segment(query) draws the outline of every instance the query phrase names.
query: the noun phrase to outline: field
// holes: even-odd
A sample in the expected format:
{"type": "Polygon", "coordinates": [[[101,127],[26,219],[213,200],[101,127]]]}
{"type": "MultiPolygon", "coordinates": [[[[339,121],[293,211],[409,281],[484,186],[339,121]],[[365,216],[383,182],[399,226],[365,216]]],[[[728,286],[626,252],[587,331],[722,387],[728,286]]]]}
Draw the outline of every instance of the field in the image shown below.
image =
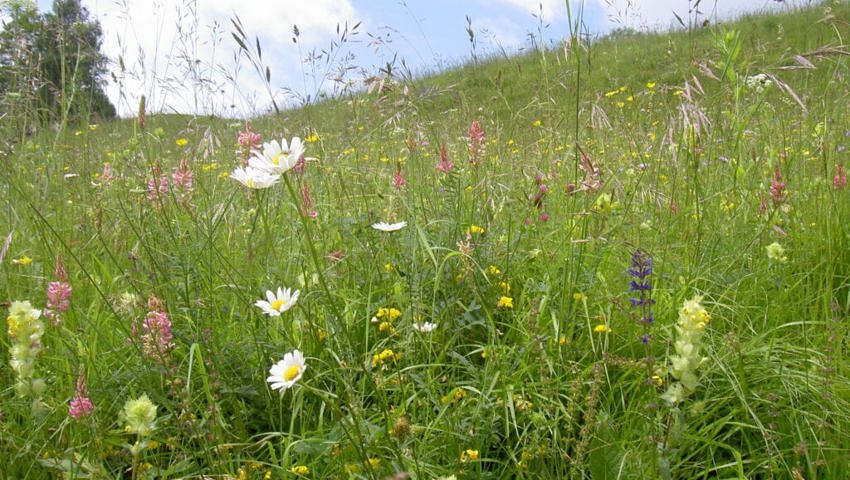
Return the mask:
{"type": "Polygon", "coordinates": [[[19,134],[6,122],[3,132],[0,226],[0,298],[7,321],[0,348],[0,478],[265,479],[299,478],[850,479],[850,367],[846,359],[850,329],[850,158],[849,4],[830,2],[784,14],[751,16],[733,22],[652,34],[621,30],[593,42],[578,34],[555,49],[480,60],[420,78],[384,75],[364,91],[245,121],[196,116],[156,115],[19,134]]]}

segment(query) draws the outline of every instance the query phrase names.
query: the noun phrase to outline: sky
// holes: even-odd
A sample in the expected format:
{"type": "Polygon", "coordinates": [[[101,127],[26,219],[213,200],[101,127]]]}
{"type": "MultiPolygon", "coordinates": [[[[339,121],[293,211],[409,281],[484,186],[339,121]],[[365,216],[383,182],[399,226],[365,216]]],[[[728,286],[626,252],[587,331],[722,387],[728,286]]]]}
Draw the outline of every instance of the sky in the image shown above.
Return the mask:
{"type": "MultiPolygon", "coordinates": [[[[147,97],[148,112],[211,114],[244,119],[270,110],[272,96],[279,106],[291,105],[345,88],[362,88],[362,79],[376,74],[389,62],[395,71],[419,75],[468,62],[472,57],[511,54],[543,44],[553,46],[570,33],[566,0],[189,0],[82,0],[92,17],[100,21],[104,34],[102,50],[111,60],[106,92],[123,117],[135,114],[141,94],[147,97]],[[260,71],[242,54],[232,35],[234,18],[238,17],[253,54],[258,41],[262,52],[260,71]],[[270,82],[264,82],[266,66],[270,74],[270,82]],[[467,30],[474,33],[474,47],[467,30]],[[293,42],[295,25],[299,34],[293,42]]],[[[621,26],[642,30],[675,28],[674,12],[687,20],[690,0],[570,0],[572,18],[582,18],[583,30],[596,37],[621,26]]],[[[699,21],[706,18],[714,22],[754,11],[775,10],[813,3],[809,0],[701,0],[699,21]]],[[[41,11],[51,10],[52,0],[37,0],[41,11]]]]}

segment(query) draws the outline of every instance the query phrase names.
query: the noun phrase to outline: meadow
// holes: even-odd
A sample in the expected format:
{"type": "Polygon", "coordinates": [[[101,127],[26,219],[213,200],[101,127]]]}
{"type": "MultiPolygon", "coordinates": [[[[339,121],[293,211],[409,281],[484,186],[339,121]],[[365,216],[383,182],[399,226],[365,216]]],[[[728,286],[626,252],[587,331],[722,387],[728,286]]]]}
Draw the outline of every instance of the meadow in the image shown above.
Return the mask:
{"type": "Polygon", "coordinates": [[[850,56],[847,2],[826,2],[808,8],[658,33],[622,30],[592,41],[577,32],[557,48],[483,58],[420,78],[385,74],[368,89],[250,120],[140,113],[137,118],[18,134],[3,120],[0,298],[7,321],[0,343],[0,478],[149,479],[497,479],[839,479],[850,478],[850,370],[845,356],[850,328],[850,194],[846,174],[850,136],[850,56]]]}

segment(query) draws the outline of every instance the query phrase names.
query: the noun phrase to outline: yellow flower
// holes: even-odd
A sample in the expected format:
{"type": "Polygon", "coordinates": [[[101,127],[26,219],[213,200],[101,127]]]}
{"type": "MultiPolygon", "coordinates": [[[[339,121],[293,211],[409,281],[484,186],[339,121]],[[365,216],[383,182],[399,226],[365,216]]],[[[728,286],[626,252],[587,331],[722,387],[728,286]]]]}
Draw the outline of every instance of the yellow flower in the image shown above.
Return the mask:
{"type": "Polygon", "coordinates": [[[784,263],[788,260],[787,255],[786,257],[784,248],[777,242],[774,242],[766,247],[767,253],[768,258],[772,261],[780,263],[784,263]]]}
{"type": "Polygon", "coordinates": [[[319,140],[319,136],[315,133],[309,135],[305,138],[305,142],[309,143],[313,143],[318,141],[319,140]]]}
{"type": "Polygon", "coordinates": [[[307,475],[311,472],[310,471],[308,467],[303,465],[295,465],[289,469],[290,472],[295,474],[298,475],[307,475]]]}
{"type": "Polygon", "coordinates": [[[390,334],[395,332],[395,329],[390,322],[386,321],[379,323],[379,331],[383,333],[390,333],[390,334]]]}
{"type": "Polygon", "coordinates": [[[559,345],[562,346],[566,345],[568,342],[566,335],[561,335],[558,340],[559,345]]]}
{"type": "Polygon", "coordinates": [[[499,275],[502,273],[500,269],[497,266],[491,265],[487,268],[487,273],[493,275],[499,275]]]}
{"type": "Polygon", "coordinates": [[[579,292],[574,292],[573,297],[574,301],[579,302],[581,302],[587,300],[587,298],[583,293],[579,292]]]}
{"type": "Polygon", "coordinates": [[[537,127],[538,127],[542,125],[542,121],[538,119],[537,119],[532,122],[532,126],[537,127]]]}
{"type": "Polygon", "coordinates": [[[512,308],[514,307],[513,300],[511,297],[503,296],[501,296],[497,303],[497,308],[512,308]]]}
{"type": "Polygon", "coordinates": [[[468,229],[467,233],[472,234],[482,234],[486,231],[485,230],[484,228],[473,224],[468,229]]]}
{"type": "Polygon", "coordinates": [[[507,296],[510,292],[511,288],[510,284],[504,281],[500,281],[497,285],[507,296]]]}
{"type": "Polygon", "coordinates": [[[657,375],[653,375],[651,378],[652,382],[657,386],[662,386],[664,382],[661,376],[657,375]]]}
{"type": "Polygon", "coordinates": [[[33,259],[27,256],[25,256],[20,258],[14,259],[12,259],[11,262],[14,265],[19,265],[26,266],[31,264],[33,259]]]}
{"type": "Polygon", "coordinates": [[[378,354],[372,356],[372,367],[374,368],[378,366],[384,365],[385,362],[390,361],[396,361],[399,356],[390,349],[386,349],[378,354]]]}
{"type": "Polygon", "coordinates": [[[184,138],[178,138],[175,142],[176,145],[181,147],[187,145],[188,143],[188,139],[184,138]]]}
{"type": "Polygon", "coordinates": [[[611,332],[611,328],[606,324],[602,323],[604,324],[599,324],[594,327],[594,332],[599,333],[607,333],[611,332]]]}
{"type": "Polygon", "coordinates": [[[465,463],[469,461],[474,461],[479,458],[479,454],[478,450],[470,449],[461,452],[460,459],[461,463],[465,463]]]}
{"type": "Polygon", "coordinates": [[[376,316],[377,318],[382,319],[386,318],[387,321],[391,322],[395,320],[401,316],[401,312],[397,309],[383,307],[378,309],[376,316]]]}
{"type": "Polygon", "coordinates": [[[465,390],[461,387],[456,387],[446,395],[441,398],[441,403],[445,405],[449,404],[453,404],[458,402],[462,400],[467,394],[465,390]]]}
{"type": "Polygon", "coordinates": [[[378,458],[371,457],[373,458],[367,458],[367,463],[370,468],[374,469],[378,467],[382,461],[378,458]]]}
{"type": "Polygon", "coordinates": [[[655,88],[656,84],[655,82],[647,82],[646,84],[646,88],[651,89],[655,88]]]}

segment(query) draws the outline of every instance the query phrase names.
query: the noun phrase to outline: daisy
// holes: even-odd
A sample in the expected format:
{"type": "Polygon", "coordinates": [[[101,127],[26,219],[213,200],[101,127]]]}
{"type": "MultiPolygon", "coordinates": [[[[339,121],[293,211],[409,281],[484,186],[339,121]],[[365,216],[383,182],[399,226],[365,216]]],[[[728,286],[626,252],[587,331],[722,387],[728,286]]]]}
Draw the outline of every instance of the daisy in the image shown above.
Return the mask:
{"type": "Polygon", "coordinates": [[[267,379],[272,390],[282,389],[283,390],[290,388],[300,379],[303,373],[307,368],[303,354],[297,349],[291,352],[286,353],[281,361],[271,367],[269,371],[270,376],[267,379]]]}
{"type": "Polygon", "coordinates": [[[407,225],[406,221],[403,221],[395,223],[389,224],[385,222],[381,221],[372,225],[374,229],[385,232],[392,232],[397,231],[403,228],[407,225]]]}
{"type": "Polygon", "coordinates": [[[267,300],[258,300],[254,305],[264,310],[262,311],[270,316],[278,316],[292,307],[296,302],[300,294],[299,290],[292,291],[288,288],[284,289],[278,286],[277,294],[270,290],[265,291],[267,300]]]}
{"type": "Polygon", "coordinates": [[[433,331],[437,328],[437,324],[432,322],[425,322],[421,323],[413,323],[413,328],[419,332],[424,333],[429,333],[433,331]]]}
{"type": "Polygon", "coordinates": [[[262,189],[267,188],[275,184],[279,181],[279,175],[269,173],[266,171],[255,168],[251,166],[246,167],[237,167],[230,176],[232,178],[246,186],[253,189],[262,189]]]}
{"type": "Polygon", "coordinates": [[[275,140],[263,144],[263,148],[261,152],[257,151],[249,160],[249,166],[266,171],[271,174],[282,174],[294,167],[304,153],[304,147],[300,137],[293,137],[290,145],[284,138],[279,143],[275,140]]]}

